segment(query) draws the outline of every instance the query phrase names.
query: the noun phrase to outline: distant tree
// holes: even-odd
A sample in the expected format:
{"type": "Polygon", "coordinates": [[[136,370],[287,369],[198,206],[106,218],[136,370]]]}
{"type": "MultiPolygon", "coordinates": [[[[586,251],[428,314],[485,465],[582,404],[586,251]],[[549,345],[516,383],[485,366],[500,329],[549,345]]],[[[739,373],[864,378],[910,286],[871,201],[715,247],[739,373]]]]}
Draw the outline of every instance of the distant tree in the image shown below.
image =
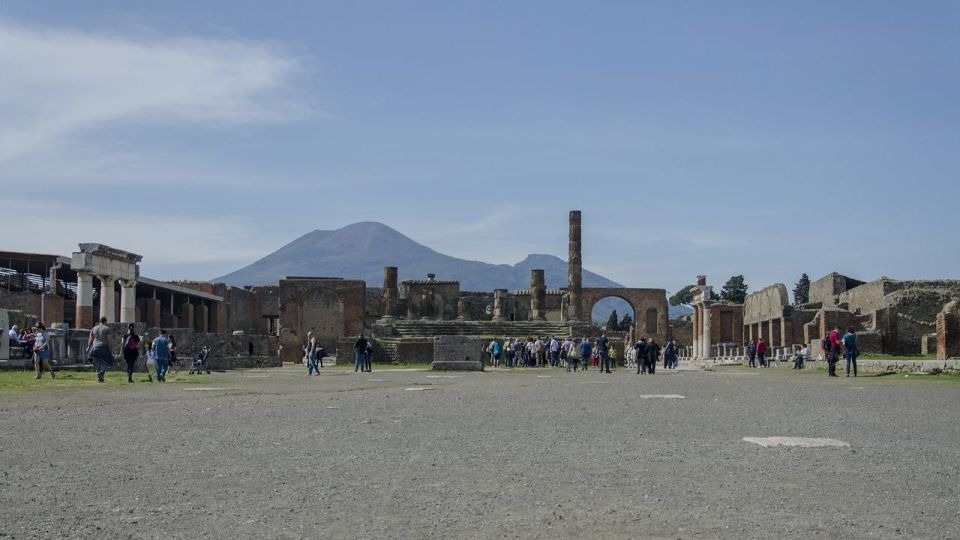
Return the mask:
{"type": "Polygon", "coordinates": [[[633,323],[633,319],[629,313],[625,313],[623,316],[619,325],[619,329],[625,331],[630,329],[633,323]]]}
{"type": "Polygon", "coordinates": [[[794,299],[794,304],[801,304],[808,303],[809,301],[810,277],[805,273],[803,273],[796,285],[793,291],[794,299]]]}
{"type": "Polygon", "coordinates": [[[693,293],[694,285],[688,285],[669,298],[669,304],[675,306],[692,303],[693,299],[693,293]]]}
{"type": "Polygon", "coordinates": [[[737,275],[730,278],[723,287],[720,295],[720,299],[736,303],[743,303],[747,294],[748,286],[744,281],[744,275],[737,275]]]}
{"type": "Polygon", "coordinates": [[[608,330],[615,330],[613,331],[619,330],[619,321],[617,311],[614,309],[610,315],[606,325],[608,330]]]}

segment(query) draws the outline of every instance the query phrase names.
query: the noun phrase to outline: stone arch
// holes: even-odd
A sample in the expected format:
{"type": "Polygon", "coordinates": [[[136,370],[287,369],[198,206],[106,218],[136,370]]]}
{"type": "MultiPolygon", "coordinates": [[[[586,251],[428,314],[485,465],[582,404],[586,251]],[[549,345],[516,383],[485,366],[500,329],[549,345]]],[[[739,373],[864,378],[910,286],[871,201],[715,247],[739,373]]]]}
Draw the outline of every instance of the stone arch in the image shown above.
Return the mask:
{"type": "Polygon", "coordinates": [[[668,336],[668,312],[666,291],[662,289],[616,288],[583,288],[581,296],[581,314],[590,314],[598,301],[607,297],[615,297],[626,301],[634,311],[634,336],[642,336],[655,337],[661,344],[668,336]],[[647,318],[650,313],[656,313],[656,324],[653,332],[647,332],[647,318]]]}

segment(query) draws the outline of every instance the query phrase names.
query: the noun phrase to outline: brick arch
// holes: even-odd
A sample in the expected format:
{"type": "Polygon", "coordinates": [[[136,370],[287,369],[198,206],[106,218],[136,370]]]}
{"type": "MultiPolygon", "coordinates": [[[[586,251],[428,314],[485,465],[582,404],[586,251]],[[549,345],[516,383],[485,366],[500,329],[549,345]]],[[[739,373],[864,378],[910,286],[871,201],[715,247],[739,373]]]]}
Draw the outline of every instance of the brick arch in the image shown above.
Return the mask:
{"type": "Polygon", "coordinates": [[[634,335],[643,336],[655,335],[658,342],[662,343],[668,336],[668,312],[666,291],[662,289],[613,288],[583,288],[581,296],[581,313],[589,317],[598,301],[607,297],[615,297],[626,301],[634,311],[634,335]],[[656,333],[648,332],[646,326],[648,310],[654,310],[656,314],[656,333]]]}

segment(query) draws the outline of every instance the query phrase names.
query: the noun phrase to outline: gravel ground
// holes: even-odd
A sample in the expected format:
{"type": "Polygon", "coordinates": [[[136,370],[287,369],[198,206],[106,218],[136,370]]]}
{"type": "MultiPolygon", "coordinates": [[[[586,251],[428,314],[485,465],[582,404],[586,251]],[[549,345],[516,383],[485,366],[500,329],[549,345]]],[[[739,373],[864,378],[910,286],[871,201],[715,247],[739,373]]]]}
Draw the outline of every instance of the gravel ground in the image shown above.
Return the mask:
{"type": "Polygon", "coordinates": [[[123,537],[146,538],[193,537],[443,537],[634,537],[960,537],[960,436],[957,419],[960,384],[889,377],[840,378],[755,370],[681,371],[640,377],[622,369],[610,375],[542,370],[439,375],[425,371],[379,371],[363,375],[335,367],[312,379],[288,367],[264,371],[239,371],[205,376],[199,384],[137,384],[114,389],[49,390],[0,396],[0,454],[6,462],[0,475],[0,537],[123,537]],[[849,442],[850,448],[765,448],[741,440],[753,436],[827,437],[849,442]],[[666,394],[683,395],[684,399],[641,398],[666,394]]]}

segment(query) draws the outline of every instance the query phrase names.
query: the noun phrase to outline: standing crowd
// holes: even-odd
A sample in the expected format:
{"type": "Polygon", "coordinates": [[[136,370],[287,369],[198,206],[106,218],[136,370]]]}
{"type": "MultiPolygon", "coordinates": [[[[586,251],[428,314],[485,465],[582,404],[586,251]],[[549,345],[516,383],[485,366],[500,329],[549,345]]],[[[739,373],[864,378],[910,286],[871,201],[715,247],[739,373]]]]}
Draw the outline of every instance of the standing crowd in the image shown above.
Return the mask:
{"type": "MultiPolygon", "coordinates": [[[[492,367],[527,367],[531,368],[550,367],[562,367],[569,371],[587,370],[591,367],[598,369],[602,373],[610,373],[618,364],[617,348],[608,340],[605,332],[599,337],[591,340],[586,337],[578,339],[568,337],[559,339],[555,336],[546,337],[508,338],[494,338],[485,347],[483,352],[492,367]]],[[[661,349],[654,339],[641,338],[636,344],[629,345],[624,355],[623,366],[630,367],[636,365],[638,374],[655,372],[655,366],[662,352],[664,357],[664,368],[676,368],[678,360],[678,347],[674,341],[668,340],[661,349]]]]}

